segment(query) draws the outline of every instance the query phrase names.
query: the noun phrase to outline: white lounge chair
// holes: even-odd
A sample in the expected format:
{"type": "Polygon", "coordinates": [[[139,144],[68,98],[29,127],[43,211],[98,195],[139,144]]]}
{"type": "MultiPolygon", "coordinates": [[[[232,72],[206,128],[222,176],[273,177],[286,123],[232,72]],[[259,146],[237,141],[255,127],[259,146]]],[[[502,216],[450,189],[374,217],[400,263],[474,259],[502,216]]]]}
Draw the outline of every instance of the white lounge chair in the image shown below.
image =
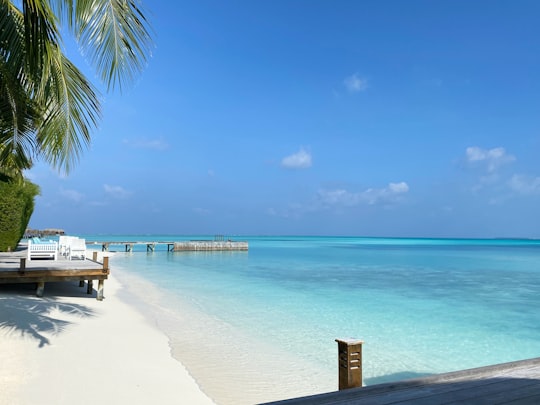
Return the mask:
{"type": "Polygon", "coordinates": [[[68,259],[69,257],[70,241],[71,237],[70,236],[60,235],[58,245],[59,243],[59,253],[61,257],[61,258],[68,259]]]}
{"type": "Polygon", "coordinates": [[[86,256],[86,244],[85,239],[80,238],[76,237],[72,237],[69,250],[69,259],[72,260],[75,258],[82,259],[80,260],[85,260],[86,256]]]}
{"type": "Polygon", "coordinates": [[[33,259],[50,259],[57,260],[58,250],[58,243],[54,241],[42,241],[37,238],[33,238],[28,240],[28,246],[27,257],[30,262],[33,259]]]}
{"type": "Polygon", "coordinates": [[[85,260],[86,256],[86,244],[85,239],[80,238],[72,236],[59,236],[59,248],[61,256],[68,260],[79,259],[85,260]]]}

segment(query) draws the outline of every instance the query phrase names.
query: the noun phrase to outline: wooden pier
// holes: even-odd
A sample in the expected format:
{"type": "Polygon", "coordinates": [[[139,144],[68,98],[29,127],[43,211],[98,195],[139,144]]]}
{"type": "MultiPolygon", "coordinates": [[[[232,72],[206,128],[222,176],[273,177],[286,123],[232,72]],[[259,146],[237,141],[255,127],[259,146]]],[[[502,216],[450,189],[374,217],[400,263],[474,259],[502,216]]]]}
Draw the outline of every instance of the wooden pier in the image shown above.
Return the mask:
{"type": "Polygon", "coordinates": [[[38,260],[26,261],[26,251],[12,253],[2,253],[0,256],[0,284],[27,283],[37,283],[36,295],[40,297],[44,295],[45,282],[79,281],[79,286],[82,286],[85,281],[87,282],[87,293],[92,295],[93,289],[93,281],[98,280],[97,299],[102,300],[104,296],[104,282],[110,273],[108,257],[104,257],[101,263],[97,261],[97,252],[94,252],[93,260],[38,260]]]}
{"type": "Polygon", "coordinates": [[[146,249],[149,253],[155,250],[156,246],[161,245],[167,245],[167,251],[173,251],[174,246],[176,242],[158,241],[146,242],[148,241],[87,241],[87,246],[101,245],[101,251],[110,251],[110,246],[123,246],[126,252],[132,252],[135,245],[146,245],[146,249]]]}
{"type": "Polygon", "coordinates": [[[146,252],[153,252],[158,245],[167,245],[167,252],[200,251],[248,251],[248,242],[225,240],[192,240],[190,241],[173,242],[165,241],[150,242],[144,241],[103,241],[87,242],[87,246],[91,246],[100,245],[102,251],[110,251],[110,246],[123,246],[125,252],[132,252],[135,245],[146,245],[146,252]]]}
{"type": "Polygon", "coordinates": [[[493,405],[497,404],[534,405],[540,404],[540,358],[525,360],[436,375],[420,378],[370,386],[362,388],[354,388],[322,394],[268,403],[274,405],[351,405],[355,404],[370,405],[409,404],[407,405],[478,404],[493,405]]]}
{"type": "Polygon", "coordinates": [[[234,241],[227,240],[221,241],[217,240],[211,241],[203,240],[198,241],[176,242],[174,245],[174,252],[183,251],[248,251],[248,242],[234,241]]]}

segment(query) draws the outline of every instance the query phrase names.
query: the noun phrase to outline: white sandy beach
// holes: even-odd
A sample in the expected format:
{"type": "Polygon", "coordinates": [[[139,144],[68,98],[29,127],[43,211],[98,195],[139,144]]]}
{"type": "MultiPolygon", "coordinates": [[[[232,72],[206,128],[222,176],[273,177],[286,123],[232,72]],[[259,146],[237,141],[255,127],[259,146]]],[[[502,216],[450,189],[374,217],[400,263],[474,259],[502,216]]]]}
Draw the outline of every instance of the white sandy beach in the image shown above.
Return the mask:
{"type": "Polygon", "coordinates": [[[86,294],[86,288],[79,288],[77,283],[46,283],[44,298],[37,298],[34,294],[33,285],[0,285],[0,404],[20,405],[25,404],[140,404],[213,404],[212,400],[205,396],[183,365],[172,357],[167,337],[134,308],[120,299],[118,293],[122,287],[113,273],[105,283],[105,300],[101,302],[86,294]]]}

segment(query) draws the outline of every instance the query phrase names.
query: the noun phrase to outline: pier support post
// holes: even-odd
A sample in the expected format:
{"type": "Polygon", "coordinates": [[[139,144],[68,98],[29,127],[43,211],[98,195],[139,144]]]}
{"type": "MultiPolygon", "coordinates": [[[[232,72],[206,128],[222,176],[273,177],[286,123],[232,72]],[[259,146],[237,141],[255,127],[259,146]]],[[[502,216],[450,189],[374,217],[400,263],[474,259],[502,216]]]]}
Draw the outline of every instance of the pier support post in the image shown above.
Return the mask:
{"type": "Polygon", "coordinates": [[[104,280],[98,280],[97,301],[98,300],[100,301],[103,300],[104,294],[104,280]]]}
{"type": "Polygon", "coordinates": [[[44,282],[39,282],[37,283],[36,296],[39,297],[43,297],[44,292],[44,288],[45,284],[44,282]]]}
{"type": "Polygon", "coordinates": [[[339,381],[339,390],[340,390],[358,387],[362,387],[362,347],[363,341],[355,339],[336,339],[338,346],[338,359],[339,381]]]}
{"type": "Polygon", "coordinates": [[[93,252],[92,260],[95,262],[97,262],[98,258],[98,252],[96,251],[93,252]]]}
{"type": "Polygon", "coordinates": [[[92,294],[93,290],[93,280],[87,280],[87,294],[92,294]]]}
{"type": "Polygon", "coordinates": [[[22,276],[25,272],[26,264],[26,258],[20,258],[20,267],[18,271],[22,276]]]}
{"type": "Polygon", "coordinates": [[[84,280],[80,280],[79,283],[79,287],[84,287],[84,280]]]}

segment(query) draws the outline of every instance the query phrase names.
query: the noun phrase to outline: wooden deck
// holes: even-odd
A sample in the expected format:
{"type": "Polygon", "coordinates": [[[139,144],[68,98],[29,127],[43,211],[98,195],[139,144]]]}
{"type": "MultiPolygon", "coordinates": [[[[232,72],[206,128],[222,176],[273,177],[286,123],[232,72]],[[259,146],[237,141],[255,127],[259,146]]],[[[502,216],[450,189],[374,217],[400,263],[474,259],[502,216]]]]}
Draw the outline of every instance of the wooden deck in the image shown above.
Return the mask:
{"type": "Polygon", "coordinates": [[[392,404],[427,405],[460,404],[488,405],[505,404],[536,405],[540,404],[540,358],[526,360],[436,375],[428,377],[370,386],[362,388],[355,388],[323,394],[269,403],[276,405],[320,405],[324,404],[345,405],[357,404],[362,405],[385,405],[392,404]]]}
{"type": "Polygon", "coordinates": [[[0,284],[17,283],[37,283],[37,288],[36,293],[39,297],[43,295],[46,282],[79,281],[80,285],[86,280],[88,284],[88,293],[92,293],[94,279],[98,281],[97,300],[103,300],[104,280],[107,279],[110,272],[108,264],[108,257],[104,257],[103,263],[93,260],[26,260],[26,251],[22,251],[13,253],[4,253],[0,254],[0,284]]]}

